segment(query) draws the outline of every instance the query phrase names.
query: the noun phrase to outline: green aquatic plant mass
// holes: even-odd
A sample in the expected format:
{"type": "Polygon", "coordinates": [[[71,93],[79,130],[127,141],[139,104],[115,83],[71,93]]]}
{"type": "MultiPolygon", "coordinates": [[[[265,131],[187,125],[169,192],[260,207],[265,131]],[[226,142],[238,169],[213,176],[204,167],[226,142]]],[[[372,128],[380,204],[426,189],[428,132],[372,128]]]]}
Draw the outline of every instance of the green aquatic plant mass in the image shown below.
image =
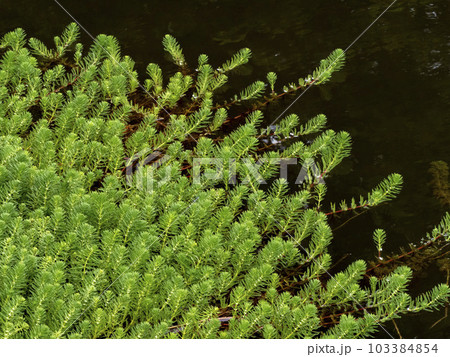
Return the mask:
{"type": "MultiPolygon", "coordinates": [[[[170,34],[164,37],[163,46],[172,60],[173,72],[167,77],[158,64],[149,63],[144,79],[138,77],[132,58],[122,55],[116,38],[100,34],[88,49],[78,42],[79,28],[71,23],[55,41],[53,50],[19,28],[2,36],[0,44],[0,337],[4,338],[365,338],[383,329],[383,324],[404,314],[439,308],[448,301],[450,290],[444,283],[413,299],[406,290],[414,272],[404,264],[381,276],[375,276],[364,260],[356,260],[341,272],[329,274],[335,259],[327,252],[333,237],[328,217],[367,209],[391,201],[401,189],[402,177],[394,172],[364,196],[334,204],[327,203],[325,178],[332,180],[332,170],[350,154],[351,135],[330,129],[323,114],[306,121],[293,113],[268,126],[264,124],[264,108],[273,102],[327,82],[344,64],[344,51],[337,49],[324,59],[311,74],[280,87],[273,71],[224,100],[235,69],[248,63],[252,51],[243,48],[222,64],[211,64],[207,55],[202,53],[194,65],[188,62],[180,45],[170,34]],[[295,192],[280,174],[282,162],[293,159],[304,172],[295,192]]],[[[448,240],[450,218],[448,213],[427,237],[429,243],[448,240]]],[[[373,245],[374,255],[381,261],[383,244],[389,237],[380,229],[366,240],[373,245]]]]}

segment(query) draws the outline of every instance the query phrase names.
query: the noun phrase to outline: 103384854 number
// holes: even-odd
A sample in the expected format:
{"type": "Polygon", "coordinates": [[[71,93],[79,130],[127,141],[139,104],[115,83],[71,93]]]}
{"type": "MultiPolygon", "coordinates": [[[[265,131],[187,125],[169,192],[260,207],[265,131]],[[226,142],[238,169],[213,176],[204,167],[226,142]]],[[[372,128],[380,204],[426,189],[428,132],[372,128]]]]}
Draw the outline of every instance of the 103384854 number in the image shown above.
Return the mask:
{"type": "Polygon", "coordinates": [[[381,344],[377,343],[369,343],[369,353],[394,353],[392,354],[399,353],[415,353],[417,354],[422,353],[426,354],[431,353],[438,353],[438,348],[437,344],[432,344],[424,343],[426,344],[418,343],[412,343],[408,344],[402,343],[403,344],[391,343],[385,343],[381,344]]]}

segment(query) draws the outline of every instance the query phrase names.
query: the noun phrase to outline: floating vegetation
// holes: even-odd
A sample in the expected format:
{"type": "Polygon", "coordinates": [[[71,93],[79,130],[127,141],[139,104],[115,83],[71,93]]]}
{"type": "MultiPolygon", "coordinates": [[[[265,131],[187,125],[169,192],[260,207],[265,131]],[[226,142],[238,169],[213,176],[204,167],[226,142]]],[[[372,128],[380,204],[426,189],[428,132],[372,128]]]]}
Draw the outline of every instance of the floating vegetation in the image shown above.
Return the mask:
{"type": "MultiPolygon", "coordinates": [[[[50,50],[41,41],[29,39],[21,28],[6,34],[0,39],[0,338],[359,338],[372,336],[382,324],[404,314],[438,309],[448,301],[450,287],[442,283],[415,298],[408,294],[407,289],[423,249],[392,259],[381,254],[387,235],[379,230],[373,234],[379,258],[378,274],[369,276],[368,263],[357,259],[340,272],[328,273],[334,262],[328,250],[333,238],[329,217],[364,211],[394,199],[403,185],[402,175],[393,173],[365,195],[322,208],[327,189],[324,180],[350,153],[350,134],[327,129],[324,114],[305,121],[293,113],[265,129],[262,108],[283,96],[274,73],[243,88],[226,103],[217,103],[213,94],[229,80],[234,70],[250,61],[251,51],[245,47],[220,66],[209,64],[209,56],[202,54],[192,70],[180,44],[170,35],[164,36],[163,45],[178,72],[166,78],[158,64],[150,63],[142,86],[131,58],[122,54],[116,37],[99,35],[87,52],[78,40],[79,29],[71,23],[50,50]],[[296,192],[290,194],[287,180],[276,177],[280,170],[270,161],[297,158],[307,168],[296,192]],[[236,183],[231,178],[230,170],[214,169],[211,159],[236,165],[236,183]],[[198,158],[207,162],[198,176],[198,158]],[[229,108],[241,114],[228,114],[229,108]],[[264,180],[272,180],[270,185],[264,186],[264,180]]],[[[312,73],[285,88],[288,95],[325,83],[344,63],[344,51],[337,49],[321,62],[312,73]]],[[[425,246],[449,240],[450,220],[448,213],[426,238],[425,246]]]]}

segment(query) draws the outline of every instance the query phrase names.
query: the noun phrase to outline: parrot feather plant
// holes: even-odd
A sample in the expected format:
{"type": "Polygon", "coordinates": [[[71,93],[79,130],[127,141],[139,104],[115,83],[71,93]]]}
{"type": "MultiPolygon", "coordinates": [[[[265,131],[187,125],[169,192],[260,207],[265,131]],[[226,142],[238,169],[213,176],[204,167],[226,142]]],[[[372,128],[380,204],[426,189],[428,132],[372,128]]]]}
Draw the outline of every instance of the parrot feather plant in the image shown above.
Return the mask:
{"type": "MultiPolygon", "coordinates": [[[[202,53],[193,69],[189,67],[180,45],[170,34],[164,37],[163,46],[173,60],[177,72],[167,78],[158,64],[150,63],[141,86],[132,58],[122,55],[116,38],[100,34],[88,50],[78,41],[79,28],[71,23],[55,41],[53,50],[19,28],[2,36],[0,45],[0,337],[4,338],[362,338],[372,336],[384,323],[408,313],[437,309],[448,301],[449,287],[444,283],[413,299],[406,291],[413,271],[402,264],[385,276],[372,276],[365,261],[358,259],[338,274],[327,273],[334,261],[327,251],[333,236],[327,217],[344,211],[363,210],[392,200],[402,187],[402,176],[391,174],[363,198],[324,208],[326,187],[322,180],[350,153],[350,134],[326,129],[326,116],[319,115],[306,122],[293,113],[268,128],[263,126],[263,108],[275,100],[327,82],[344,63],[344,51],[335,49],[310,75],[283,87],[281,94],[276,92],[277,75],[273,71],[242,89],[227,102],[217,101],[217,91],[227,84],[234,70],[250,61],[251,51],[245,48],[217,67],[202,53]],[[280,170],[274,162],[294,158],[307,167],[302,184],[291,194],[287,181],[276,177],[280,170]]],[[[431,234],[429,240],[448,239],[450,218],[448,214],[431,234]]],[[[379,257],[385,236],[378,230],[374,236],[379,257]]]]}

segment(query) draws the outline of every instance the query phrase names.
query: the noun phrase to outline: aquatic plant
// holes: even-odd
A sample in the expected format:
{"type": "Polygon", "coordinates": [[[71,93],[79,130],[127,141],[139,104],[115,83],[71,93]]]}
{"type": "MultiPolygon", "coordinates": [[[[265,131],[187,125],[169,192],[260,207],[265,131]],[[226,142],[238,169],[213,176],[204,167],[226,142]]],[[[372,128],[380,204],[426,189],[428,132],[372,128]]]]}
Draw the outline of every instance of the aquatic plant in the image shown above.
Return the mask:
{"type": "Polygon", "coordinates": [[[431,174],[432,178],[430,182],[430,186],[432,187],[434,197],[439,201],[441,205],[445,207],[450,205],[450,198],[449,169],[448,164],[444,161],[435,161],[430,163],[429,173],[431,174]]]}
{"type": "MultiPolygon", "coordinates": [[[[344,51],[336,49],[308,76],[286,86],[278,93],[275,72],[249,85],[226,102],[217,102],[216,93],[231,77],[232,71],[250,61],[251,51],[244,48],[220,66],[210,64],[207,54],[199,55],[195,70],[190,69],[179,43],[169,34],[162,41],[178,71],[166,80],[159,65],[150,63],[142,87],[131,58],[122,55],[116,38],[100,34],[87,52],[77,41],[79,30],[73,23],[55,41],[53,50],[37,39],[28,39],[21,28],[4,35],[0,42],[0,238],[0,335],[5,338],[334,338],[358,338],[370,336],[385,322],[409,313],[438,308],[448,300],[449,288],[445,283],[414,299],[406,291],[413,270],[402,264],[383,276],[371,276],[364,261],[359,259],[337,274],[327,273],[333,262],[328,250],[333,235],[327,217],[343,212],[367,209],[393,199],[402,186],[402,176],[392,174],[365,196],[325,208],[326,185],[323,181],[350,152],[350,135],[326,129],[326,118],[323,114],[304,122],[293,113],[275,124],[264,128],[262,107],[277,99],[325,82],[344,64],[344,51]],[[278,177],[278,163],[294,158],[304,171],[297,190],[290,194],[287,181],[278,177]]],[[[448,239],[450,218],[448,214],[429,236],[429,240],[448,239]]],[[[385,239],[379,231],[374,237],[379,252],[385,239]]]]}

